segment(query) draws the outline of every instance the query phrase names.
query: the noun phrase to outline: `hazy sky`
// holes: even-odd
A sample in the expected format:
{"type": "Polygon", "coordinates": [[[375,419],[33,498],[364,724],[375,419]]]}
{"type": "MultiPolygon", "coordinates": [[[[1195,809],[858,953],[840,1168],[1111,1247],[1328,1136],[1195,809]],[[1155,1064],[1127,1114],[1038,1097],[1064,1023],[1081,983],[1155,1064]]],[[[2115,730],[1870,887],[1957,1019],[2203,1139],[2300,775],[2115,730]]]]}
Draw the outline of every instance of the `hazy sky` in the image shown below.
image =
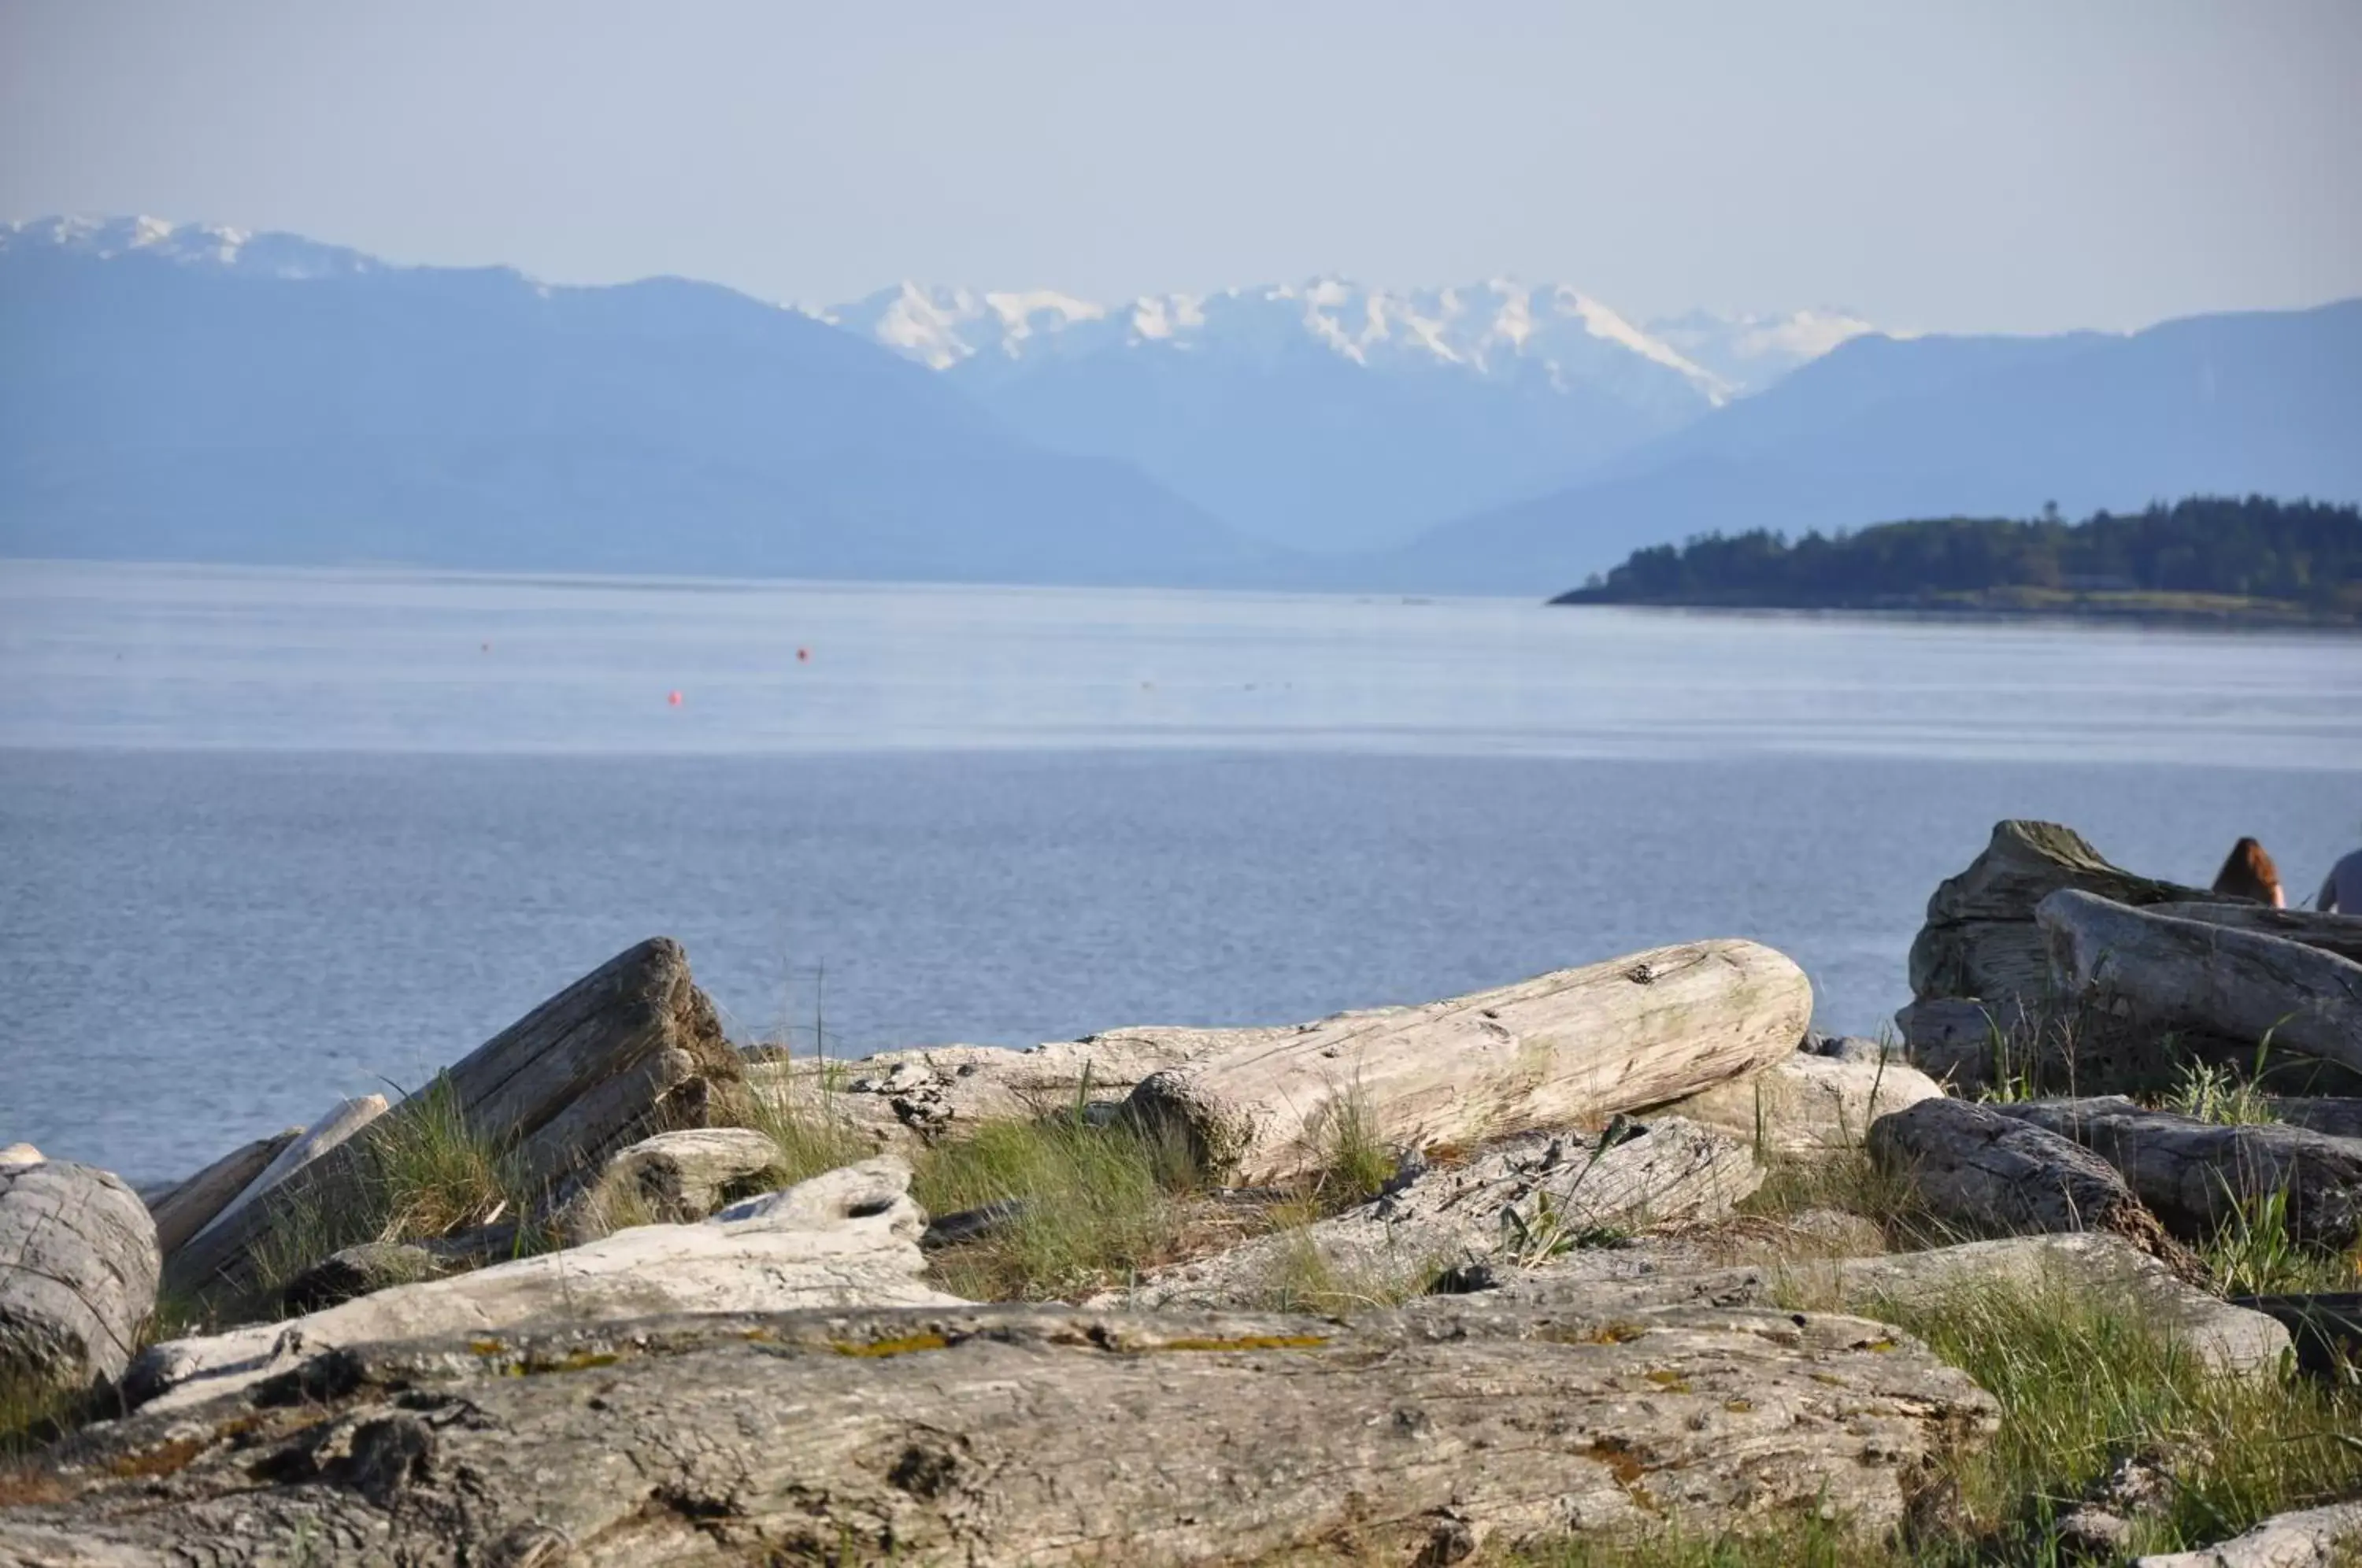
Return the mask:
{"type": "Polygon", "coordinates": [[[2001,0],[1605,5],[965,0],[962,4],[285,4],[0,0],[0,216],[133,211],[304,233],[410,261],[514,264],[553,281],[607,281],[663,271],[718,280],[773,299],[840,300],[904,277],[1111,296],[1337,272],[1384,284],[1467,281],[1501,273],[1575,283],[1629,314],[1841,304],[1889,325],[1950,330],[2125,326],[2198,310],[2304,304],[2362,291],[2362,0],[2001,0]]]}

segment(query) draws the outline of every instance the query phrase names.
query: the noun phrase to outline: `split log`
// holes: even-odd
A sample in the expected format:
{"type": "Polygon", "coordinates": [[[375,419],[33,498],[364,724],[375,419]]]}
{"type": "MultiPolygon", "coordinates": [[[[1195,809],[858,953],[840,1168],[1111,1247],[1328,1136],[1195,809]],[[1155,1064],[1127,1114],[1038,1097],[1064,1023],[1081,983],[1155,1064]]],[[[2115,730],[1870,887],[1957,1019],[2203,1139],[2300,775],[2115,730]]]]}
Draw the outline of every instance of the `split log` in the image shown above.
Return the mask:
{"type": "Polygon", "coordinates": [[[1394,1147],[1467,1146],[1531,1129],[1572,1126],[1665,1103],[1772,1064],[1794,1051],[1809,1022],[1811,988],[1802,971],[1783,955],[1749,941],[1723,940],[1667,947],[1458,999],[1375,1014],[1343,1015],[1143,1079],[1126,1102],[1127,1115],[1182,1132],[1207,1167],[1246,1186],[1275,1182],[1318,1170],[1350,1121],[1363,1136],[1394,1147]]]}
{"type": "Polygon", "coordinates": [[[1759,1187],[1767,1175],[1746,1141],[1726,1131],[1667,1115],[1638,1126],[1618,1121],[1604,1134],[1531,1134],[1487,1150],[1462,1165],[1416,1167],[1373,1201],[1297,1230],[1259,1237],[1219,1254],[1153,1272],[1131,1288],[1096,1297],[1094,1304],[1162,1309],[1174,1308],[1332,1306],[1341,1301],[1389,1300],[1418,1294],[1446,1271],[1477,1268],[1495,1273],[1525,1267],[1577,1248],[1619,1246],[1628,1236],[1657,1227],[1717,1221],[1759,1187]]]}
{"type": "Polygon", "coordinates": [[[213,1219],[198,1228],[191,1242],[203,1237],[208,1231],[229,1220],[294,1175],[339,1146],[387,1111],[388,1102],[384,1096],[373,1093],[342,1099],[325,1115],[281,1150],[213,1219]]]}
{"type": "Polygon", "coordinates": [[[2147,906],[2147,913],[2210,923],[2290,941],[2362,963],[2362,915],[2278,909],[2248,902],[2172,901],[2147,906]]]}
{"type": "Polygon", "coordinates": [[[307,1354],[367,1342],[501,1332],[522,1325],[600,1322],[669,1313],[781,1310],[799,1307],[938,1304],[955,1300],[921,1283],[926,1263],[916,1243],[926,1219],[908,1195],[909,1166],[888,1156],[836,1170],[701,1224],[638,1226],[571,1250],[528,1257],[467,1274],[389,1288],[285,1322],[258,1324],[215,1335],[164,1342],[143,1353],[126,1379],[126,1397],[138,1405],[180,1408],[251,1385],[307,1354]]]}
{"type": "Polygon", "coordinates": [[[2362,1071],[2362,965],[2328,951],[2223,924],[2164,916],[2072,889],[2052,894],[2037,908],[2037,920],[2047,939],[2051,980],[2060,994],[2103,998],[2133,1019],[2163,1029],[2192,1029],[2239,1042],[2262,1043],[2362,1071]]]}
{"type": "Polygon", "coordinates": [[[1992,1107],[1997,1116],[2066,1137],[2107,1163],[2172,1233],[2197,1242],[2212,1237],[2223,1225],[2254,1215],[2257,1204],[2276,1194],[2286,1194],[2289,1224],[2298,1239],[2340,1250],[2362,1238],[2362,1143],[2283,1124],[2224,1126],[2167,1111],[2148,1110],[2120,1096],[2091,1099],[2032,1101],[1992,1107]]]}
{"type": "Polygon", "coordinates": [[[1907,1178],[1917,1197],[1937,1219],[1975,1231],[2020,1233],[2112,1231],[2187,1272],[2188,1256],[2172,1243],[2116,1169],[2058,1132],[2001,1114],[2003,1108],[1946,1098],[1929,1099],[1881,1118],[1871,1129],[1868,1149],[1881,1165],[1907,1178]]]}
{"type": "Polygon", "coordinates": [[[2134,1568],[2347,1568],[2362,1551],[2362,1501],[2334,1504],[2271,1517],[2236,1538],[2193,1551],[2143,1555],[2134,1561],[2134,1568]]]}
{"type": "Polygon", "coordinates": [[[171,1188],[149,1206],[155,1221],[160,1250],[168,1258],[224,1210],[284,1151],[304,1134],[304,1127],[292,1127],[241,1146],[171,1188]]]}
{"type": "MultiPolygon", "coordinates": [[[[447,1070],[436,1087],[473,1136],[486,1141],[535,1201],[554,1206],[614,1150],[665,1127],[704,1121],[710,1100],[744,1092],[738,1056],[723,1037],[712,1004],[691,979],[684,953],[671,939],[656,938],[626,951],[547,1001],[447,1070]]],[[[308,1209],[332,1214],[363,1211],[370,1199],[374,1147],[439,1110],[414,1095],[352,1139],[281,1183],[272,1196],[193,1240],[171,1261],[166,1283],[190,1294],[238,1298],[254,1289],[251,1250],[286,1214],[308,1209]]]]}
{"type": "Polygon", "coordinates": [[[1899,1058],[1842,1058],[1800,1050],[1749,1078],[1737,1079],[1672,1103],[1664,1112],[1731,1131],[1753,1142],[1760,1153],[1807,1156],[1860,1147],[1876,1117],[1945,1093],[1928,1075],[1899,1058]]]}
{"type": "Polygon", "coordinates": [[[1909,978],[1915,998],[1975,998],[2000,1017],[2039,1010],[2047,990],[2048,968],[2045,941],[2035,922],[2036,906],[2060,889],[2079,889],[2133,907],[2171,901],[2215,902],[2227,896],[2138,876],[2111,864],[2077,833],[2059,824],[2015,820],[1996,823],[1987,846],[1963,872],[1943,882],[1929,900],[1926,922],[1910,950],[1909,978]]]}
{"type": "Polygon", "coordinates": [[[706,1219],[725,1201],[725,1195],[774,1167],[782,1157],[777,1143],[760,1132],[740,1128],[689,1129],[657,1134],[615,1154],[595,1179],[584,1186],[553,1216],[553,1228],[567,1245],[579,1245],[628,1225],[648,1223],[688,1223],[706,1219]]]}
{"type": "Polygon", "coordinates": [[[155,1301],[160,1267],[153,1221],[133,1190],[113,1174],[72,1162],[46,1161],[0,1167],[0,1379],[24,1389],[79,1390],[123,1373],[155,1301]]]}
{"type": "Polygon", "coordinates": [[[1226,1564],[1339,1551],[1373,1562],[1442,1563],[1587,1533],[1757,1529],[1780,1515],[1842,1518],[1872,1535],[1896,1527],[1944,1458],[1980,1448],[1999,1424],[1992,1398],[1907,1337],[1861,1319],[1761,1310],[1672,1309],[1538,1335],[1531,1316],[1469,1297],[1436,1315],[1356,1322],[1248,1314],[1124,1315],[1049,1306],[742,1317],[354,1349],[309,1360],[271,1383],[168,1419],[144,1413],[73,1439],[19,1484],[53,1498],[0,1512],[0,1558],[81,1563],[189,1555],[224,1565],[275,1561],[299,1538],[314,1562],[607,1565],[747,1560],[874,1562],[1226,1564]]]}

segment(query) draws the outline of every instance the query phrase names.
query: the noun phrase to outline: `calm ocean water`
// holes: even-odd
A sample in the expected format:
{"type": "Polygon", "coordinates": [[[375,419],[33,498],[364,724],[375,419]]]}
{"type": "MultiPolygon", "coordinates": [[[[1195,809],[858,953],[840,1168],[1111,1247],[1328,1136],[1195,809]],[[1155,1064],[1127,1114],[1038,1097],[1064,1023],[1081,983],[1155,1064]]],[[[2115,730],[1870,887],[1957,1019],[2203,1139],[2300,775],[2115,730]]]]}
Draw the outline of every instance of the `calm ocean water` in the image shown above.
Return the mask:
{"type": "Polygon", "coordinates": [[[1277,1021],[1458,991],[1669,940],[1741,933],[1782,946],[1813,974],[1823,1026],[1869,1032],[1904,998],[1904,955],[1928,893],[2008,814],[2064,819],[2136,868],[2203,882],[2236,835],[2257,834],[2304,892],[2362,831],[2362,641],[2306,636],[1568,610],[1496,601],[602,580],[0,563],[0,1135],[146,1178],[180,1174],[249,1135],[315,1116],[340,1094],[421,1079],[609,954],[651,933],[675,933],[740,1032],[810,1042],[816,1015],[834,1053],[956,1040],[1023,1043],[1123,1023],[1277,1021]]]}

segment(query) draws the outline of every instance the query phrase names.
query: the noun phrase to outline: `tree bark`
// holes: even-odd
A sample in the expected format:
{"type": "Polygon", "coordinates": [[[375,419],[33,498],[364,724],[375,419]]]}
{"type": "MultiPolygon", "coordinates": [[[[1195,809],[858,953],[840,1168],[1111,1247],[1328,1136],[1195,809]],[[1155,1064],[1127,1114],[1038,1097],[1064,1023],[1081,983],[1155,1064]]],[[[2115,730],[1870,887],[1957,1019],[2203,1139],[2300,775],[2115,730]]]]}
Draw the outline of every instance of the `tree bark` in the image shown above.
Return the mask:
{"type": "Polygon", "coordinates": [[[2106,1161],[2174,1235],[2202,1242],[2224,1225],[2254,1215],[2255,1206],[2271,1195],[2285,1193],[2292,1231],[2305,1242],[2341,1249],[2362,1238],[2362,1143],[2283,1124],[2224,1126],[2166,1111],[2147,1110],[2123,1097],[2034,1101],[1993,1107],[1997,1115],[2065,1137],[2106,1161]]]}
{"type": "Polygon", "coordinates": [[[2053,984],[2061,994],[2094,997],[2158,1029],[2192,1029],[2236,1041],[2262,1043],[2362,1071],[2362,965],[2319,948],[2232,926],[2161,915],[2078,890],[2064,890],[2044,899],[2036,916],[2047,937],[2053,984]]]}
{"type": "Polygon", "coordinates": [[[1184,1132],[1207,1166],[1247,1186],[1274,1183],[1319,1169],[1352,1122],[1357,1134],[1394,1147],[1469,1146],[1535,1128],[1566,1127],[1667,1102],[1777,1062],[1796,1050],[1810,1017],[1810,983],[1785,956],[1753,943],[1727,939],[1668,947],[1426,1006],[1332,1018],[1143,1079],[1126,1102],[1128,1115],[1184,1132]]]}
{"type": "Polygon", "coordinates": [[[262,1562],[300,1537],[315,1563],[623,1564],[735,1562],[1218,1564],[1328,1551],[1388,1562],[1454,1563],[1481,1550],[1672,1524],[1709,1534],[1794,1511],[1843,1518],[1871,1533],[1895,1526],[1942,1457],[1978,1447],[1998,1425],[1992,1399],[1904,1335],[1862,1319],[1760,1310],[1664,1309],[1577,1325],[1466,1297],[1426,1311],[1361,1321],[1230,1314],[1133,1315],[1030,1306],[743,1317],[348,1350],[308,1361],[275,1381],[166,1419],[147,1412],[83,1436],[19,1483],[55,1499],[0,1512],[0,1558],[79,1566],[183,1552],[218,1565],[262,1562]]]}
{"type": "Polygon", "coordinates": [[[304,1135],[304,1128],[294,1127],[252,1142],[222,1157],[168,1191],[151,1206],[160,1249],[168,1258],[238,1197],[281,1153],[304,1135]]]}
{"type": "MultiPolygon", "coordinates": [[[[701,1121],[712,1099],[744,1091],[739,1059],[723,1037],[711,1002],[691,980],[685,955],[670,938],[656,938],[629,949],[542,1005],[449,1069],[438,1092],[448,1093],[470,1132],[490,1142],[519,1181],[554,1204],[616,1149],[674,1121],[701,1121]]],[[[167,1285],[194,1294],[237,1298],[252,1290],[252,1248],[288,1211],[306,1206],[328,1210],[366,1202],[372,1146],[382,1137],[395,1136],[426,1108],[414,1096],[371,1127],[280,1184],[272,1195],[193,1241],[171,1262],[167,1285]]]]}
{"type": "Polygon", "coordinates": [[[0,1377],[22,1386],[74,1391],[121,1374],[135,1350],[145,1320],[154,1305],[160,1266],[153,1220],[132,1189],[113,1174],[72,1162],[45,1161],[0,1168],[0,1377]]]}

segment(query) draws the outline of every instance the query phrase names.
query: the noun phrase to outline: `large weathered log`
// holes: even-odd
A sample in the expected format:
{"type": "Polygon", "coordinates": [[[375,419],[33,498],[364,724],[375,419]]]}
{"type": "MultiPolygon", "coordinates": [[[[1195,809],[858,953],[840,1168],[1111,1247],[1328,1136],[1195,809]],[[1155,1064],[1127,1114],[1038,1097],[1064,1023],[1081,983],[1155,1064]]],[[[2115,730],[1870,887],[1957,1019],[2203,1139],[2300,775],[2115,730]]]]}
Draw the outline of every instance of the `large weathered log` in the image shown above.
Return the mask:
{"type": "Polygon", "coordinates": [[[1925,923],[1910,949],[1909,977],[1914,997],[1980,999],[1999,1017],[2038,1010],[2047,993],[2048,971],[2045,942],[2035,923],[2035,911],[2044,898],[2061,889],[2081,889],[2134,907],[2169,901],[2219,901],[2229,897],[2135,875],[2111,864],[2072,829],[2048,823],[2012,820],[1996,823],[1987,846],[1963,872],[1943,882],[1930,899],[1925,923]]]}
{"type": "Polygon", "coordinates": [[[1811,988],[1801,970],[1781,954],[1748,941],[1715,941],[1667,947],[1459,999],[1374,1014],[1347,1014],[1143,1079],[1125,1103],[1128,1115],[1184,1132],[1209,1169],[1231,1173],[1244,1186],[1279,1181],[1319,1168],[1351,1120],[1360,1134],[1396,1147],[1467,1146],[1531,1129],[1562,1127],[1664,1103],[1768,1066],[1794,1052],[1809,1021],[1811,988]]]}
{"type": "Polygon", "coordinates": [[[160,1265],[153,1220],[132,1189],[113,1174],[72,1162],[44,1161],[0,1167],[0,1378],[24,1388],[79,1389],[121,1374],[136,1348],[140,1330],[155,1301],[160,1265]]]}
{"type": "Polygon", "coordinates": [[[1992,1107],[1995,1115],[2069,1138],[2114,1168],[2136,1195],[2175,1235],[2203,1242],[2225,1223],[2255,1215],[2257,1204],[2275,1194],[2285,1194],[2290,1225],[2301,1240],[2340,1249],[2362,1238],[2362,1143],[2283,1124],[2221,1125],[2167,1111],[2148,1110],[2120,1096],[2091,1099],[2030,1101],[1992,1107]]]}
{"type": "Polygon", "coordinates": [[[2234,1297],[2232,1305],[2273,1318],[2288,1331],[2301,1367],[2317,1375],[2342,1377],[2351,1369],[2362,1369],[2362,1291],[2288,1293],[2234,1297]]]}
{"type": "MultiPolygon", "coordinates": [[[[450,1068],[436,1088],[474,1136],[490,1142],[519,1181],[555,1202],[617,1148],[668,1125],[704,1121],[708,1101],[743,1090],[739,1058],[723,1035],[712,1004],[691,979],[685,955],[676,942],[657,937],[626,951],[537,1008],[450,1068]]],[[[290,1212],[352,1210],[367,1202],[373,1148],[441,1109],[414,1095],[369,1129],[282,1182],[270,1197],[189,1242],[171,1262],[167,1283],[179,1290],[238,1297],[253,1287],[249,1253],[258,1240],[290,1212]]]]}
{"type": "Polygon", "coordinates": [[[2158,914],[2070,889],[2048,896],[2037,909],[2037,920],[2047,937],[2053,987],[2064,995],[2099,997],[2135,1019],[2165,1029],[2193,1029],[2235,1041],[2262,1043],[2362,1070],[2362,965],[2323,949],[2235,927],[2158,914]]]}
{"type": "Polygon", "coordinates": [[[1727,1082],[1665,1107],[1665,1112],[1728,1130],[1755,1142],[1761,1153],[1809,1156],[1860,1147],[1876,1117],[1945,1093],[1927,1074],[1899,1058],[1844,1059],[1800,1050],[1751,1077],[1727,1082]]]}
{"type": "Polygon", "coordinates": [[[1352,1323],[1264,1315],[1131,1315],[1035,1306],[738,1318],[352,1350],[312,1360],[273,1382],[170,1419],[142,1413],[53,1452],[24,1485],[53,1488],[57,1500],[0,1512],[0,1557],[68,1565],[186,1552],[219,1565],[263,1562],[300,1537],[312,1562],[606,1565],[699,1562],[1224,1564],[1337,1551],[1372,1562],[1443,1563],[1570,1533],[1647,1529],[1664,1522],[1709,1534],[1794,1512],[1843,1518],[1870,1532],[1895,1526],[1944,1453],[1975,1449],[1998,1425],[1992,1399],[1906,1337],[1855,1317],[1688,1309],[1626,1315],[1576,1331],[1473,1297],[1437,1312],[1352,1323]]]}
{"type": "Polygon", "coordinates": [[[2347,1097],[2274,1096],[2266,1099],[2271,1113],[2287,1124],[2302,1127],[2328,1135],[2348,1139],[2362,1139],[2362,1099],[2347,1097]]]}
{"type": "Polygon", "coordinates": [[[2362,1500],[2331,1505],[2274,1516],[2235,1538],[2193,1551],[2143,1555],[2134,1561],[2134,1568],[2348,1568],[2362,1556],[2362,1500]]]}
{"type": "Polygon", "coordinates": [[[2192,920],[2281,938],[2362,963],[2362,915],[2275,908],[2246,902],[2171,901],[2146,906],[2147,911],[2159,916],[2192,920]]]}
{"type": "Polygon", "coordinates": [[[704,1224],[636,1226],[580,1247],[524,1258],[468,1274],[387,1288],[305,1316],[150,1347],[125,1381],[132,1401],[177,1408],[251,1384],[304,1354],[360,1342],[501,1331],[527,1323],[598,1322],[667,1313],[778,1310],[800,1307],[922,1305],[956,1300],[922,1283],[926,1263],[917,1245],[926,1218],[908,1196],[909,1166],[884,1155],[735,1208],[704,1224]]]}
{"type": "Polygon", "coordinates": [[[2116,1169],[2058,1132],[2000,1114],[2000,1108],[1950,1099],[1931,1099],[1882,1117],[1870,1129],[1869,1152],[1884,1166],[1907,1177],[1919,1198],[1938,1219],[1973,1231],[2028,1233],[2103,1231],[2118,1233],[2143,1249],[2187,1268],[2187,1255],[2175,1248],[2116,1169]]]}
{"type": "Polygon", "coordinates": [[[189,1240],[196,1240],[216,1226],[226,1223],[299,1171],[340,1146],[388,1110],[388,1101],[383,1095],[374,1093],[344,1099],[282,1149],[244,1187],[189,1240]]]}
{"type": "Polygon", "coordinates": [[[304,1135],[304,1128],[293,1127],[254,1141],[228,1154],[167,1191],[150,1205],[160,1251],[168,1258],[245,1190],[280,1154],[304,1135]]]}

